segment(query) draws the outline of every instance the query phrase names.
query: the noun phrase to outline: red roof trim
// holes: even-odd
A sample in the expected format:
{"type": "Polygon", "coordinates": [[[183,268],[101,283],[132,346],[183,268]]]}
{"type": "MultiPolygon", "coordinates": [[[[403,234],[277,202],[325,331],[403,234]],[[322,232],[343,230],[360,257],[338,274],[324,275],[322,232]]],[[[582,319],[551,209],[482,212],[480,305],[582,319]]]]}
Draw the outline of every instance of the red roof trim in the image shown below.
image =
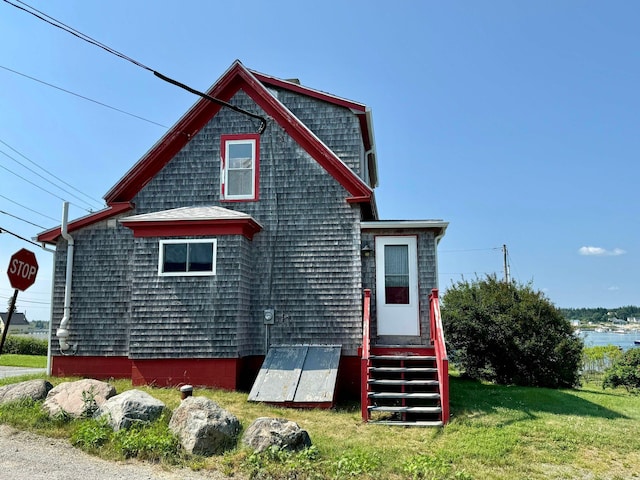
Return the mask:
{"type": "Polygon", "coordinates": [[[128,228],[132,229],[134,233],[134,237],[140,238],[147,237],[176,237],[191,236],[214,235],[242,235],[252,241],[254,235],[262,230],[262,227],[254,220],[250,218],[245,219],[221,219],[199,220],[143,221],[122,221],[121,223],[128,228]]]}
{"type": "Polygon", "coordinates": [[[366,116],[367,109],[365,105],[336,96],[291,82],[273,77],[253,70],[249,70],[260,82],[314,98],[323,101],[347,108],[353,111],[358,117],[360,128],[362,133],[365,150],[369,150],[372,146],[372,141],[366,116]]]}
{"type": "MultiPolygon", "coordinates": [[[[110,218],[119,214],[124,213],[133,209],[134,205],[129,202],[121,202],[111,204],[105,209],[80,218],[68,223],[67,230],[69,233],[110,218]]],[[[37,242],[49,243],[54,244],[61,235],[61,227],[55,227],[39,234],[37,238],[37,242]]]]}
{"type": "Polygon", "coordinates": [[[355,114],[359,112],[364,113],[366,112],[366,106],[362,104],[338,97],[322,91],[316,90],[291,82],[273,77],[250,69],[249,72],[264,84],[270,85],[288,90],[297,93],[324,101],[353,110],[355,114]]]}
{"type": "MultiPolygon", "coordinates": [[[[239,90],[243,89],[265,112],[273,118],[354,197],[372,196],[372,189],[358,177],[325,145],[281,103],[270,94],[262,83],[237,60],[231,67],[207,93],[211,96],[227,101],[239,90]]],[[[222,107],[202,98],[188,111],[160,141],[153,146],[105,196],[107,203],[130,201],[186,144],[222,107]]],[[[300,86],[300,93],[308,94],[315,92],[300,86]]],[[[336,103],[339,99],[326,95],[327,100],[336,103]]],[[[354,102],[342,101],[358,107],[354,102]]]]}
{"type": "Polygon", "coordinates": [[[277,121],[282,128],[330,173],[352,196],[366,196],[371,197],[373,190],[356,175],[320,140],[285,107],[267,91],[261,83],[245,69],[241,74],[246,83],[243,89],[266,113],[277,121]]]}

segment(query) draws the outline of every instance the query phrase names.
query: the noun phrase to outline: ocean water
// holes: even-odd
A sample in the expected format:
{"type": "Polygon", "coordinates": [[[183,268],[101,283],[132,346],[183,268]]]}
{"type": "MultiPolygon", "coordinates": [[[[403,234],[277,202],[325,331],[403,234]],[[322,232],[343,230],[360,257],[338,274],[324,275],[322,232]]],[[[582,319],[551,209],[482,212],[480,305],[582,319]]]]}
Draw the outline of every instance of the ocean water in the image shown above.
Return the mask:
{"type": "Polygon", "coordinates": [[[640,331],[624,333],[603,332],[587,331],[582,331],[579,335],[584,341],[586,347],[613,345],[618,346],[624,350],[640,346],[634,344],[635,339],[640,341],[640,331]]]}

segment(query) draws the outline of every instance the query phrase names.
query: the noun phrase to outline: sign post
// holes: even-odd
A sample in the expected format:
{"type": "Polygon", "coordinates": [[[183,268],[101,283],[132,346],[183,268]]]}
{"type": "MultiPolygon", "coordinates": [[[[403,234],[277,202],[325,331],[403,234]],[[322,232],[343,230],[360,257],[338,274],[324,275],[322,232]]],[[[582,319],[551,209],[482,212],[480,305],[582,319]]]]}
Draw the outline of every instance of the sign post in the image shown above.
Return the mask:
{"type": "Polygon", "coordinates": [[[35,281],[38,269],[38,264],[34,253],[23,248],[11,256],[7,273],[11,285],[15,290],[9,308],[8,315],[4,326],[0,343],[0,354],[1,354],[9,328],[10,323],[15,307],[18,291],[23,291],[30,287],[35,281]]]}

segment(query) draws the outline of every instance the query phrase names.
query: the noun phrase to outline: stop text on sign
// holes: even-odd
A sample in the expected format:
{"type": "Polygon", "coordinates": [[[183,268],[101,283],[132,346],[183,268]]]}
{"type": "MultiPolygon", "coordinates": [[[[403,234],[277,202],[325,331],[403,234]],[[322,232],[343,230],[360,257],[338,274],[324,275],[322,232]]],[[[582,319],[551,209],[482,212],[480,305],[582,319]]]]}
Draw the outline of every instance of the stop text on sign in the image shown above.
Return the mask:
{"type": "Polygon", "coordinates": [[[31,265],[20,260],[15,258],[11,260],[9,268],[9,274],[17,276],[27,280],[30,280],[34,278],[38,270],[38,267],[34,265],[31,265]]]}

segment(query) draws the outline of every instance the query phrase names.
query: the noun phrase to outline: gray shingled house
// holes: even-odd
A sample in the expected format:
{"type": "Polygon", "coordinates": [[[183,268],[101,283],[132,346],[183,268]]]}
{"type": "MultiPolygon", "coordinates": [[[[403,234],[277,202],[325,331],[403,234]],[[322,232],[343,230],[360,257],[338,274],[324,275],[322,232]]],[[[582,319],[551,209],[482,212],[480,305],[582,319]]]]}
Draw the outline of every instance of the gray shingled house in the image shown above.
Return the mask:
{"type": "MultiPolygon", "coordinates": [[[[206,93],[269,120],[262,134],[254,118],[202,98],[105,194],[106,209],[39,234],[38,240],[56,246],[52,315],[53,332],[52,375],[131,378],[134,384],[179,385],[185,383],[250,390],[267,356],[271,374],[281,369],[295,372],[331,370],[339,394],[362,396],[367,420],[380,409],[382,419],[407,421],[407,415],[419,408],[443,421],[439,396],[431,406],[413,405],[406,398],[436,398],[439,391],[434,346],[434,312],[428,297],[437,286],[437,246],[448,225],[442,221],[379,221],[374,194],[378,180],[371,112],[365,105],[250,70],[236,61],[206,93]],[[299,365],[281,363],[303,348],[299,365]],[[427,370],[426,390],[415,387],[427,370]],[[401,387],[379,392],[385,383],[401,387]],[[394,398],[390,407],[382,399],[394,398]]],[[[265,389],[277,379],[261,376],[265,389]]]]}
{"type": "MultiPolygon", "coordinates": [[[[28,333],[31,329],[25,313],[15,312],[14,310],[9,327],[8,334],[23,334],[28,333]]],[[[0,334],[4,331],[5,324],[7,319],[9,315],[9,312],[0,313],[0,334]]]]}

